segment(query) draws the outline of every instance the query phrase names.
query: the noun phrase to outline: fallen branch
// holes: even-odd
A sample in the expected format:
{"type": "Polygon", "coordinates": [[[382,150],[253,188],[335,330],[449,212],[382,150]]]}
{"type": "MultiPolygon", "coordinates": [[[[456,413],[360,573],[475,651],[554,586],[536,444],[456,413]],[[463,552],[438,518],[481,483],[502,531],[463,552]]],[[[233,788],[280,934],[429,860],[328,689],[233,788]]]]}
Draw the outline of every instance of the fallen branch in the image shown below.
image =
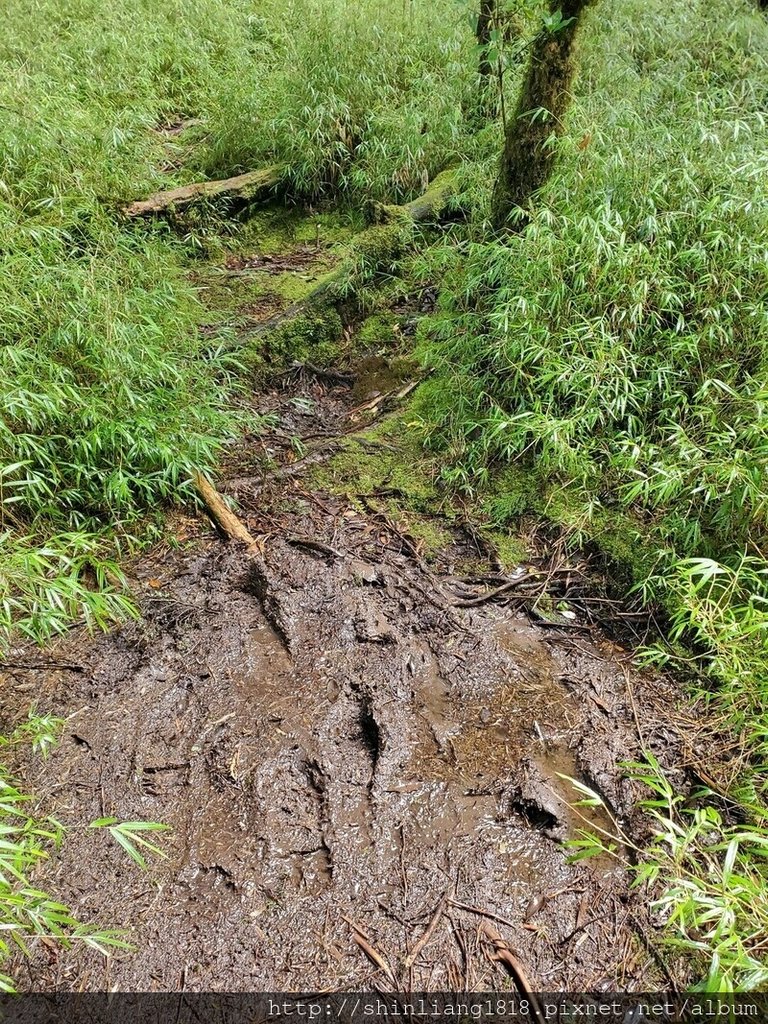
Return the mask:
{"type": "Polygon", "coordinates": [[[221,198],[246,202],[257,202],[268,198],[274,194],[277,187],[285,176],[286,168],[282,166],[273,166],[242,174],[222,180],[200,182],[156,193],[145,200],[135,201],[124,207],[123,212],[125,216],[131,219],[182,210],[197,202],[221,198]]]}
{"type": "Polygon", "coordinates": [[[253,589],[261,603],[268,622],[282,639],[290,652],[292,642],[292,638],[281,610],[280,604],[270,592],[267,568],[264,556],[263,544],[253,536],[242,522],[232,511],[204,474],[197,472],[192,477],[193,486],[206,507],[212,519],[227,538],[244,546],[253,589]]]}
{"type": "Polygon", "coordinates": [[[192,479],[193,485],[215,523],[228,538],[244,545],[249,555],[261,557],[262,553],[262,547],[242,522],[225,503],[223,499],[210,482],[203,474],[195,472],[192,479]]]}

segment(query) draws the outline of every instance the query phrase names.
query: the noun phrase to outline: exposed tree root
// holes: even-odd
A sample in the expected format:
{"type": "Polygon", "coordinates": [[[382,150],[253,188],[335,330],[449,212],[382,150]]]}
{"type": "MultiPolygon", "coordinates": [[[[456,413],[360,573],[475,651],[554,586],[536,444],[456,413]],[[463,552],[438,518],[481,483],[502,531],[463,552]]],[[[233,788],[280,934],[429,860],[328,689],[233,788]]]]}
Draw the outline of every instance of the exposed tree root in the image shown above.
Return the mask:
{"type": "Polygon", "coordinates": [[[528,998],[535,1015],[535,1019],[543,1022],[545,1018],[536,994],[540,987],[534,986],[519,958],[511,949],[509,945],[496,928],[487,921],[482,924],[482,932],[490,941],[494,948],[494,960],[503,964],[514,979],[520,990],[528,998]]]}
{"type": "Polygon", "coordinates": [[[357,235],[351,245],[347,258],[334,270],[328,274],[302,299],[257,325],[247,336],[252,339],[259,337],[285,325],[315,309],[334,304],[353,292],[356,284],[393,263],[410,245],[417,224],[441,217],[455,191],[455,172],[445,171],[437,176],[422,196],[405,205],[378,205],[375,210],[375,223],[357,235]]]}
{"type": "Polygon", "coordinates": [[[322,368],[310,362],[297,362],[293,363],[284,375],[305,372],[321,380],[327,381],[332,384],[341,384],[350,386],[354,384],[356,379],[355,375],[351,373],[346,373],[338,370],[322,368]]]}

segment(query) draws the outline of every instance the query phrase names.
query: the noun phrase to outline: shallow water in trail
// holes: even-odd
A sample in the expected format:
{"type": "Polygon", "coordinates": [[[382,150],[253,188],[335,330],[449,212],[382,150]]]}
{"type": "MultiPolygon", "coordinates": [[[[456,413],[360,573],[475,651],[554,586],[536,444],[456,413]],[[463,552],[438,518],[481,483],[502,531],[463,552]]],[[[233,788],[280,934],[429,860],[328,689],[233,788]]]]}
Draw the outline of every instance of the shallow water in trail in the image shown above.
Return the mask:
{"type": "MultiPolygon", "coordinates": [[[[239,452],[237,497],[250,531],[265,534],[264,581],[257,581],[244,555],[214,537],[203,517],[177,520],[183,550],[156,550],[133,569],[143,618],[96,640],[73,633],[48,652],[48,658],[77,662],[80,671],[6,672],[3,679],[6,720],[23,715],[33,693],[39,707],[67,717],[62,743],[45,764],[30,756],[16,767],[44,805],[65,822],[87,822],[103,815],[161,821],[173,827],[168,859],[144,875],[100,832],[76,829],[36,881],[71,905],[80,918],[130,927],[137,951],[105,961],[92,951],[39,948],[21,980],[30,987],[136,990],[317,990],[389,984],[353,937],[360,927],[401,984],[416,990],[508,987],[479,926],[491,917],[510,940],[538,987],[576,990],[656,986],[653,961],[637,937],[635,918],[643,913],[621,864],[609,857],[570,865],[563,841],[587,827],[615,828],[606,810],[575,808],[568,775],[599,791],[615,819],[631,823],[633,794],[619,767],[640,750],[632,704],[642,707],[646,737],[663,736],[663,708],[676,699],[667,682],[631,669],[628,654],[594,634],[537,626],[513,608],[489,603],[473,608],[454,607],[454,564],[479,553],[461,528],[445,524],[449,542],[429,565],[414,555],[393,523],[353,497],[325,489],[304,474],[285,479],[249,476],[248,456],[239,452]],[[412,964],[407,958],[445,894],[450,897],[433,935],[412,964]]],[[[299,375],[256,400],[279,424],[262,442],[277,463],[284,462],[292,434],[341,433],[361,391],[299,375]]]]}

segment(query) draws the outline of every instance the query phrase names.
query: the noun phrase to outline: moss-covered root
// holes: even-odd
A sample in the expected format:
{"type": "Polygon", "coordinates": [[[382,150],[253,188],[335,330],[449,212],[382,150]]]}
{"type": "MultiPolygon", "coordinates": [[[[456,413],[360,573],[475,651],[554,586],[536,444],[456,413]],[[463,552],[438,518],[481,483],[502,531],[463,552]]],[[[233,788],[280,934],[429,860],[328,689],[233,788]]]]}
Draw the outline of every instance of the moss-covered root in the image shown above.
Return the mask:
{"type": "Polygon", "coordinates": [[[412,202],[401,206],[378,206],[377,222],[358,234],[351,244],[348,256],[336,269],[325,275],[307,295],[280,313],[263,322],[249,336],[255,338],[285,326],[300,317],[306,316],[309,310],[327,308],[351,294],[377,272],[397,259],[412,241],[416,225],[440,216],[455,193],[455,172],[447,171],[437,176],[424,194],[412,202]]]}
{"type": "Polygon", "coordinates": [[[403,220],[415,223],[426,221],[431,217],[439,215],[446,207],[456,192],[456,171],[448,170],[437,175],[428,188],[421,196],[409,203],[401,206],[382,204],[378,204],[375,208],[375,219],[380,223],[389,223],[403,220]]]}
{"type": "Polygon", "coordinates": [[[126,218],[131,219],[181,211],[197,203],[221,200],[229,202],[254,203],[272,197],[288,171],[284,166],[270,166],[223,180],[200,182],[156,193],[147,199],[133,202],[124,207],[123,212],[126,218]]]}
{"type": "Polygon", "coordinates": [[[417,199],[405,205],[381,205],[376,208],[374,224],[356,236],[351,246],[348,257],[334,274],[319,284],[316,293],[326,298],[330,292],[338,296],[347,295],[369,279],[377,272],[391,264],[401,255],[412,241],[416,226],[442,214],[456,190],[454,171],[445,171],[436,177],[428,189],[417,199]]]}

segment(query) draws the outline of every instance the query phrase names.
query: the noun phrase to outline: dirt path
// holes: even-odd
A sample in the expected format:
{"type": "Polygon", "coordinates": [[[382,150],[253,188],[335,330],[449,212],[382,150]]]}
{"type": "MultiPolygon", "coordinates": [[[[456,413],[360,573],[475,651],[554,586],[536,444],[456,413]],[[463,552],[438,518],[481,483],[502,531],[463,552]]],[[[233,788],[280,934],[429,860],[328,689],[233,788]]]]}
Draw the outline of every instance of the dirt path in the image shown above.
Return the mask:
{"type": "Polygon", "coordinates": [[[543,989],[655,988],[666,983],[638,934],[645,912],[620,862],[609,858],[569,865],[562,841],[586,825],[613,828],[606,812],[572,809],[573,791],[561,775],[575,777],[601,793],[615,818],[631,828],[633,795],[619,764],[639,755],[638,708],[646,743],[671,757],[666,720],[676,695],[668,682],[635,672],[626,653],[588,630],[532,624],[513,602],[455,606],[493,585],[481,581],[498,573],[461,528],[444,524],[446,541],[428,564],[381,503],[323,486],[313,474],[327,443],[315,436],[349,430],[351,410],[368,399],[359,386],[297,374],[257,400],[276,425],[257,450],[285,467],[296,435],[320,445],[299,470],[250,480],[246,465],[232,487],[251,532],[265,535],[266,586],[254,578],[243,555],[216,538],[204,516],[177,521],[181,550],[159,550],[135,567],[143,619],[96,640],[73,634],[47,654],[81,669],[4,673],[5,720],[22,715],[31,701],[68,719],[61,745],[44,765],[33,757],[17,767],[46,808],[70,824],[108,814],[166,822],[174,831],[169,860],[143,875],[101,834],[76,830],[38,880],[86,919],[128,926],[137,950],[108,961],[87,952],[58,953],[46,947],[21,968],[30,987],[136,990],[316,990],[395,985],[421,990],[507,987],[510,983],[478,926],[491,919],[517,951],[536,987],[543,989]],[[469,562],[478,583],[457,582],[469,562]],[[422,949],[417,948],[437,910],[436,925],[422,949]]]}

